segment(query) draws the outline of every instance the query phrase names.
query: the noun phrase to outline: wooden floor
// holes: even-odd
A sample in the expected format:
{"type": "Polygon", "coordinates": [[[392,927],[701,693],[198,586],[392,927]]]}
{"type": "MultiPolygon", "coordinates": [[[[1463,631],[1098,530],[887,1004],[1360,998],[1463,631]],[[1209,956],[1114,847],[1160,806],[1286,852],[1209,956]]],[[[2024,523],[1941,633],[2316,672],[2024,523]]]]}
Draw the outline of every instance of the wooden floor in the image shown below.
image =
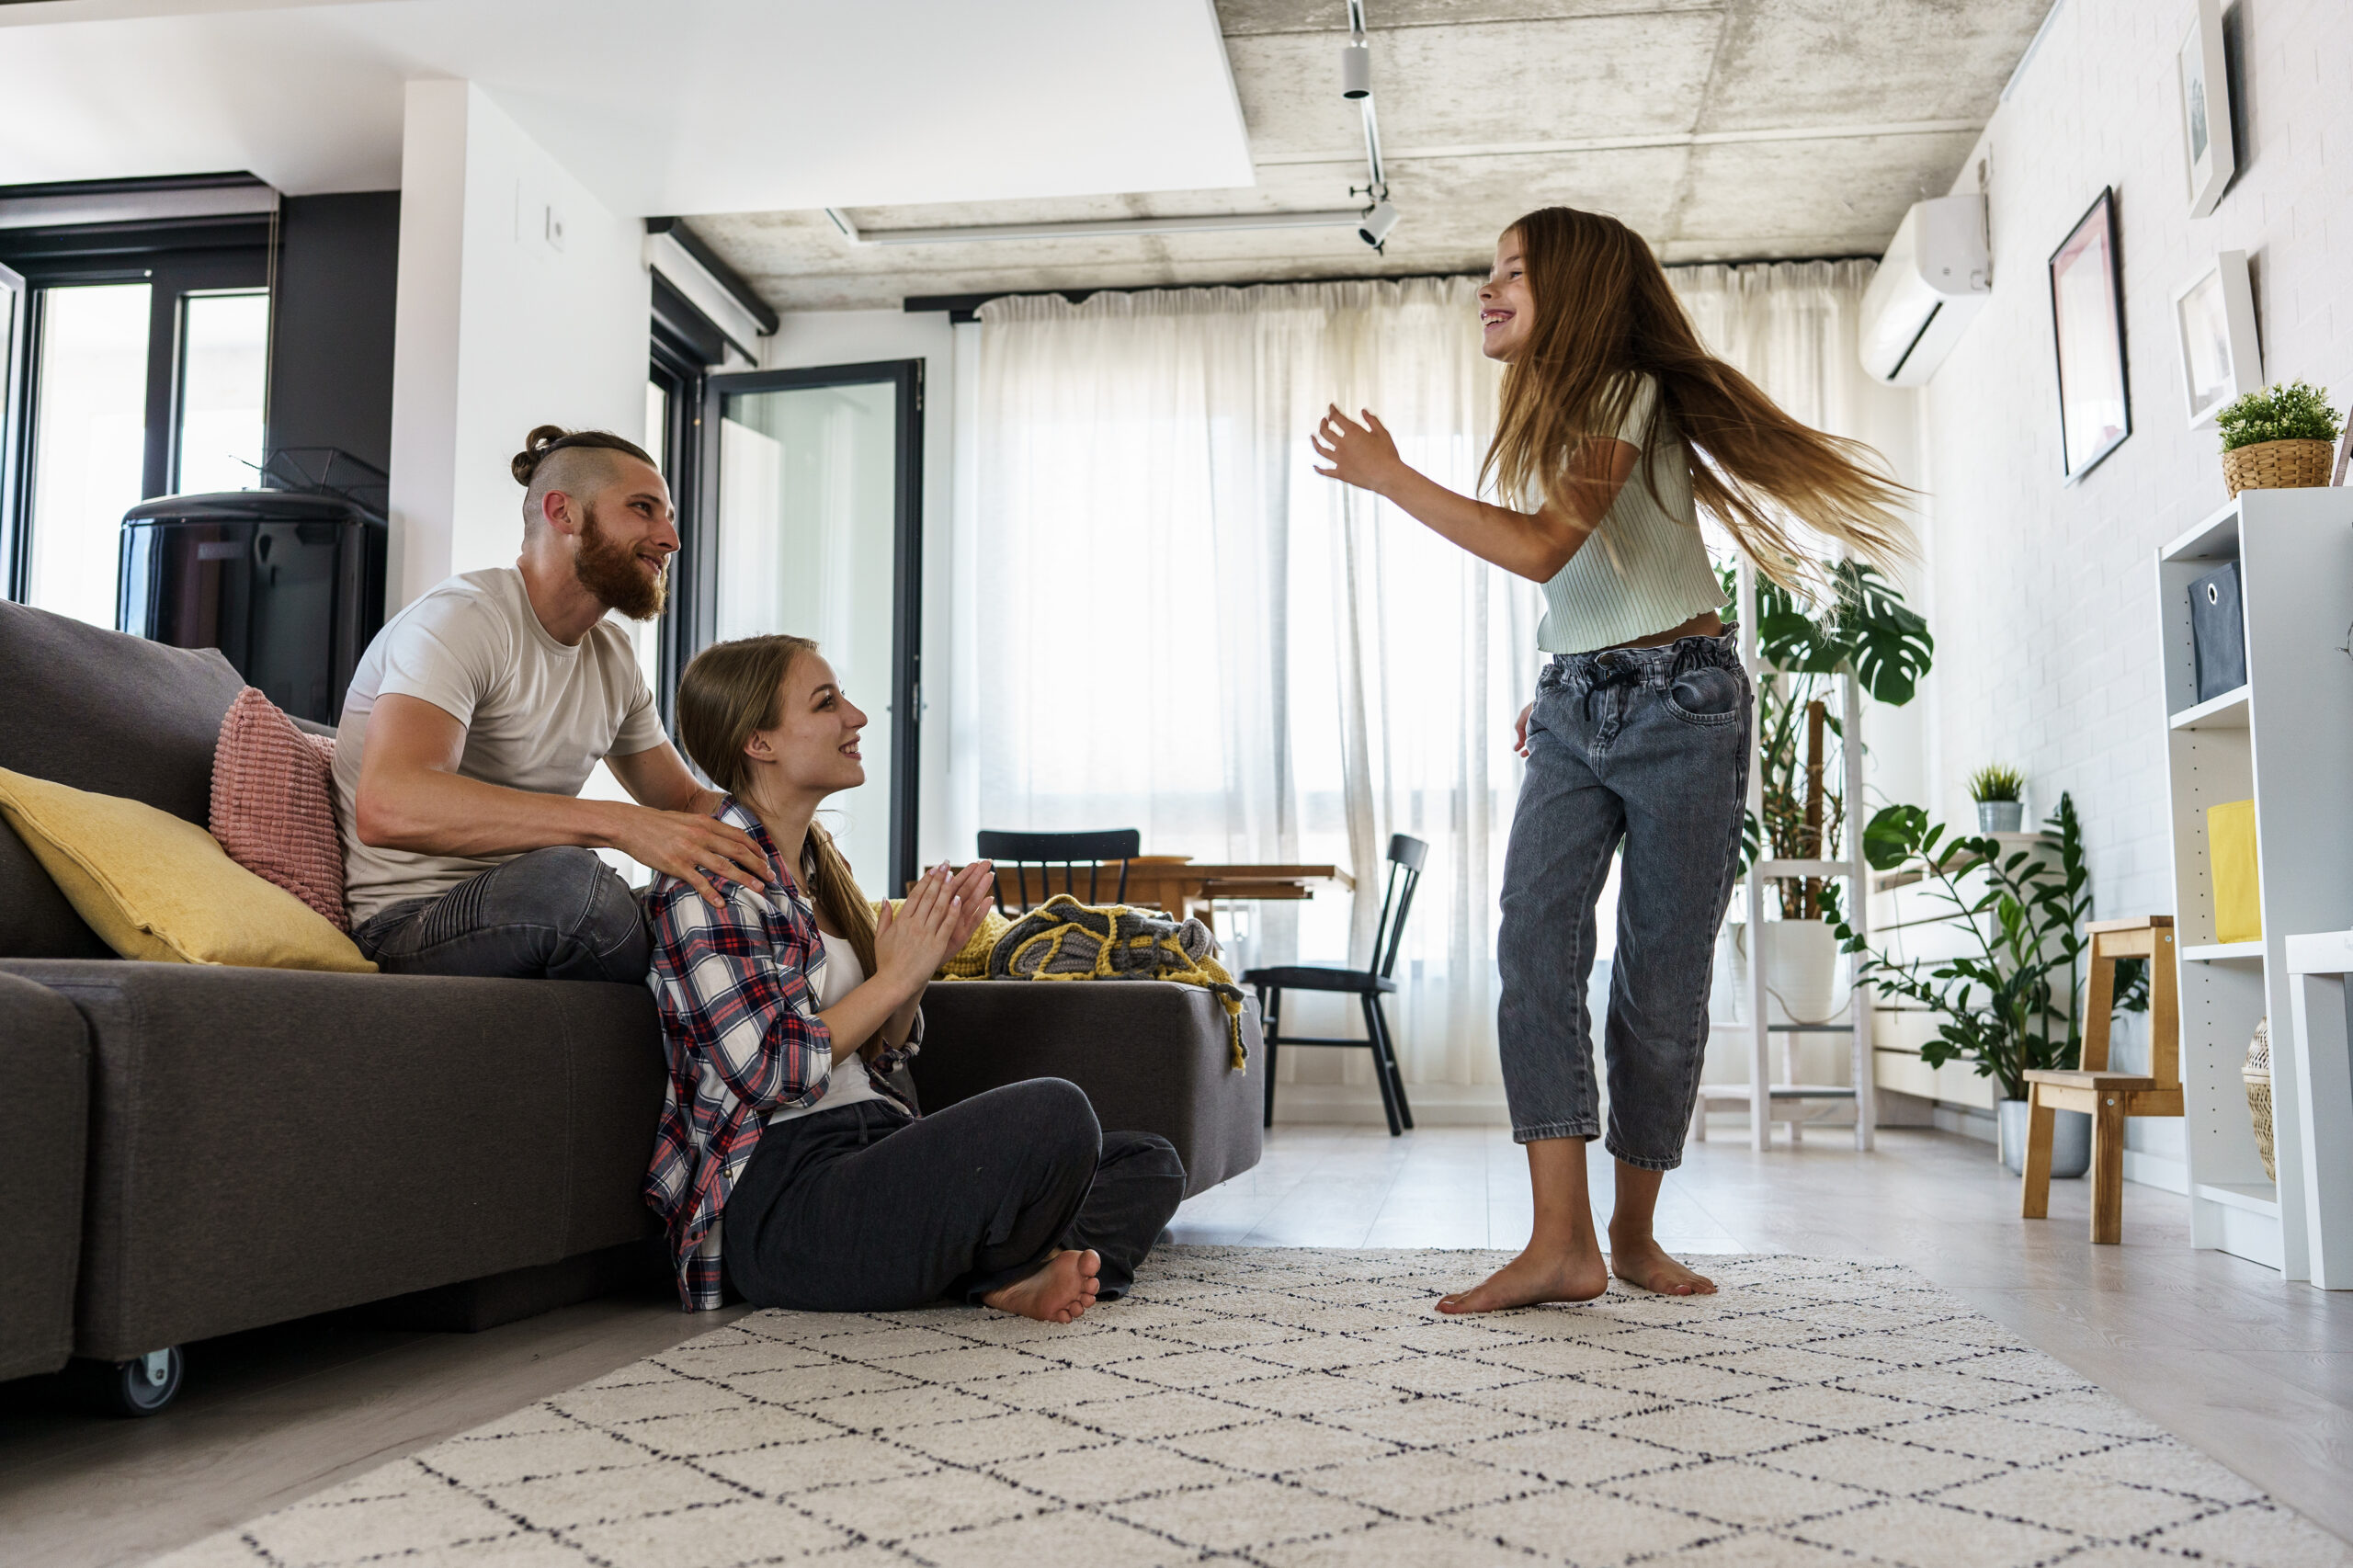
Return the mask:
{"type": "MultiPolygon", "coordinates": [[[[1803,1145],[1757,1153],[1733,1141],[1692,1146],[1660,1202],[1661,1236],[1683,1253],[1770,1251],[1891,1258],[1914,1267],[2343,1538],[2353,1534],[2353,1293],[2314,1291],[2247,1262],[2188,1248],[2184,1199],[2128,1185],[2123,1246],[2090,1246],[2083,1182],[2054,1183],[2050,1221],[2016,1219],[2017,1188],[1981,1142],[1931,1131],[1889,1131],[1869,1156],[1825,1129],[1803,1145]]],[[[182,1399],[165,1415],[136,1423],[85,1415],[44,1380],[0,1385],[0,1562],[70,1565],[139,1562],[715,1326],[732,1313],[688,1318],[660,1300],[608,1299],[477,1335],[407,1335],[312,1321],[194,1346],[182,1399]]],[[[1393,1141],[1379,1127],[1279,1126],[1259,1167],[1185,1206],[1173,1229],[1178,1242],[1261,1245],[1514,1247],[1526,1238],[1529,1207],[1523,1157],[1502,1130],[1430,1127],[1393,1141]]],[[[1606,1210],[1609,1176],[1596,1147],[1596,1196],[1606,1210]]]]}

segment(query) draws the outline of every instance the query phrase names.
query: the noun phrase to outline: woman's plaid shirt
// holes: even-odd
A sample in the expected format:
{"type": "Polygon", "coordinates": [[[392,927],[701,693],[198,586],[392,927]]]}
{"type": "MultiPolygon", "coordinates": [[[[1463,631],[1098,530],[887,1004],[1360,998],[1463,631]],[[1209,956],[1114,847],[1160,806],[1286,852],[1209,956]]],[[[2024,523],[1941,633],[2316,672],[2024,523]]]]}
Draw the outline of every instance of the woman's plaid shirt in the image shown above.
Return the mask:
{"type": "MultiPolygon", "coordinates": [[[[749,833],[768,860],[768,886],[756,890],[713,876],[727,905],[715,909],[683,881],[662,876],[645,897],[654,939],[650,983],[660,1017],[670,1082],[643,1192],[666,1226],[683,1306],[691,1312],[722,1305],[722,1210],[773,1111],[811,1103],[824,1092],[833,1067],[832,1039],[815,1006],[825,949],[800,881],[784,877],[774,843],[756,815],[731,797],[717,817],[749,833]]],[[[884,1051],[869,1066],[879,1091],[891,1093],[883,1078],[916,1051],[913,1039],[904,1050],[884,1051]]]]}

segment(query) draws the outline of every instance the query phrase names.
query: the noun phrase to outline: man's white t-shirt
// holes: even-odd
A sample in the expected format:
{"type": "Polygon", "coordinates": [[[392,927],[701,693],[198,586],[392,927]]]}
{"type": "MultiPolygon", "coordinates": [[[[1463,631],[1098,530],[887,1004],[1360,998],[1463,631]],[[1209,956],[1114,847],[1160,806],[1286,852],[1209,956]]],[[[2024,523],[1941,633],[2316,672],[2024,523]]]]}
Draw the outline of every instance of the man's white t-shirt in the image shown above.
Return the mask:
{"type": "Polygon", "coordinates": [[[334,771],[345,850],[347,902],[354,926],[402,901],[438,894],[514,856],[442,857],[362,845],[354,832],[356,791],[369,715],[381,695],[421,698],[452,715],[467,729],[459,773],[487,783],[541,793],[576,796],[599,759],[649,750],[666,738],[624,629],[601,619],[576,646],[566,646],[549,634],[530,605],[519,570],[505,566],[449,577],[402,610],[377,635],[356,670],[338,728],[334,771]]]}

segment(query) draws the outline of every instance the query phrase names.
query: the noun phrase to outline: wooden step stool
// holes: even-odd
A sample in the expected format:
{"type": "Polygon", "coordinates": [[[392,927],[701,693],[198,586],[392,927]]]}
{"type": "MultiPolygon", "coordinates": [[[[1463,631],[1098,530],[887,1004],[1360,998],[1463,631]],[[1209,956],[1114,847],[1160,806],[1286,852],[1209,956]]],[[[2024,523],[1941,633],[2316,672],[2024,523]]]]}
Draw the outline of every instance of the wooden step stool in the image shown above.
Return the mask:
{"type": "Polygon", "coordinates": [[[2179,1063],[2177,959],[2172,916],[2154,916],[2090,923],[2090,975],[2080,1071],[2028,1071],[2029,1125],[2023,1176],[2022,1217],[2047,1218],[2055,1111],[2087,1111],[2093,1119],[2091,1239],[2096,1244],[2120,1243],[2122,1161],[2126,1119],[2134,1116],[2184,1116],[2179,1063]],[[2141,1075],[2108,1071],[2116,960],[2135,957],[2148,960],[2152,1022],[2149,1072],[2141,1075]]]}

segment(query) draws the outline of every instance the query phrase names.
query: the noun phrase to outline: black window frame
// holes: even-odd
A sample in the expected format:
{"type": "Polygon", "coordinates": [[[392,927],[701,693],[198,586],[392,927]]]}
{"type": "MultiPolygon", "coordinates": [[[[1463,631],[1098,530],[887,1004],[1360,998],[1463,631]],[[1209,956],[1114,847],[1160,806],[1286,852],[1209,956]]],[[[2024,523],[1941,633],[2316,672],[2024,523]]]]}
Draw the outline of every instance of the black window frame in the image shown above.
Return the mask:
{"type": "Polygon", "coordinates": [[[670,574],[671,608],[657,624],[658,673],[655,687],[656,702],[665,730],[675,733],[677,676],[695,649],[683,636],[691,617],[688,573],[691,557],[687,542],[696,535],[701,513],[699,475],[702,464],[701,426],[710,367],[696,357],[696,348],[665,331],[663,318],[657,313],[650,347],[648,381],[664,388],[667,400],[664,450],[654,453],[670,486],[681,547],[670,574]]]}
{"type": "Polygon", "coordinates": [[[718,569],[715,536],[718,517],[719,432],[726,396],[778,391],[888,383],[895,389],[895,425],[892,624],[893,665],[891,687],[892,756],[887,889],[896,892],[916,878],[920,779],[925,359],[911,358],[811,368],[710,373],[706,378],[694,532],[681,528],[680,562],[673,573],[677,607],[673,633],[686,658],[708,644],[716,623],[718,569]]]}
{"type": "Polygon", "coordinates": [[[275,214],[240,214],[233,216],[0,231],[0,264],[22,278],[23,289],[8,353],[6,449],[0,456],[0,589],[10,601],[24,602],[29,591],[33,493],[40,481],[35,458],[40,423],[40,358],[47,296],[52,288],[141,282],[151,287],[142,499],[170,494],[176,471],[186,296],[193,294],[256,290],[269,294],[275,333],[275,214]]]}

